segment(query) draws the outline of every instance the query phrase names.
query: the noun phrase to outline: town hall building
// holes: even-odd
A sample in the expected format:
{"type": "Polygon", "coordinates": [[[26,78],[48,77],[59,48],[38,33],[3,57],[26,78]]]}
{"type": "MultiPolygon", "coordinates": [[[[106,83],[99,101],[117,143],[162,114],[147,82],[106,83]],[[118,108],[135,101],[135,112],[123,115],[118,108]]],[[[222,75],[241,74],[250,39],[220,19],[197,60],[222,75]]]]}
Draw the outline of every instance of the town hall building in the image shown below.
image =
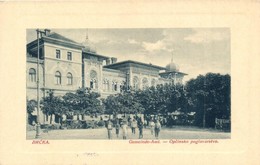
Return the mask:
{"type": "MultiPolygon", "coordinates": [[[[118,61],[117,58],[99,54],[89,45],[87,41],[84,43],[78,43],[57,33],[46,30],[46,35],[41,36],[40,41],[40,64],[39,69],[40,91],[40,98],[46,96],[48,90],[53,90],[55,95],[63,95],[68,92],[73,92],[82,87],[87,87],[101,94],[102,99],[112,94],[116,94],[121,92],[123,86],[130,87],[135,90],[142,89],[160,84],[172,83],[177,84],[182,84],[183,77],[188,74],[179,71],[179,67],[173,61],[164,67],[140,62],[132,60],[122,61],[118,61]]],[[[27,44],[26,89],[27,100],[36,99],[37,95],[37,72],[37,39],[27,44]]]]}

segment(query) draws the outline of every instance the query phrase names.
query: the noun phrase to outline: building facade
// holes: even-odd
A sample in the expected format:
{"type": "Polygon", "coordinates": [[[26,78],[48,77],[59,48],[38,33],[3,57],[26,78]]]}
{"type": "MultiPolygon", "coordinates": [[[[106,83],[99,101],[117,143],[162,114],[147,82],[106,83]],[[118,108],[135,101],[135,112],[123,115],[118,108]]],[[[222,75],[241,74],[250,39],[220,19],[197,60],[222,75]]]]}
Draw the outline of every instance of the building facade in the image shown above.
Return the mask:
{"type": "MultiPolygon", "coordinates": [[[[138,89],[143,89],[160,84],[172,83],[177,84],[177,83],[182,84],[183,78],[186,74],[179,71],[178,66],[172,62],[165,67],[133,61],[132,60],[117,62],[117,58],[101,55],[99,54],[88,45],[88,42],[82,43],[78,43],[59,34],[54,32],[46,31],[46,34],[40,38],[40,64],[39,69],[40,91],[40,97],[43,97],[47,95],[47,91],[53,90],[55,95],[63,95],[68,92],[75,92],[78,88],[87,87],[101,94],[102,99],[112,94],[116,94],[121,92],[123,86],[127,86],[137,90],[138,89]]],[[[26,76],[27,100],[36,99],[37,95],[37,79],[36,75],[37,69],[37,40],[27,43],[27,65],[26,76]]]]}

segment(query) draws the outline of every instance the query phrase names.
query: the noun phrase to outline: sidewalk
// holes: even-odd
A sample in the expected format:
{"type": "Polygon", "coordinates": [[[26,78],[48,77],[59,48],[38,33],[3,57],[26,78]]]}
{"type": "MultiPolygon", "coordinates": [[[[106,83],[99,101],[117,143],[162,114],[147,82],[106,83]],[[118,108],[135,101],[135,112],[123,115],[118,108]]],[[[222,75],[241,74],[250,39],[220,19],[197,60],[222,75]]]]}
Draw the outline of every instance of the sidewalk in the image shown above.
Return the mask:
{"type": "MultiPolygon", "coordinates": [[[[188,128],[184,129],[183,127],[181,128],[163,128],[160,132],[160,139],[230,139],[231,133],[221,132],[215,131],[217,130],[212,131],[204,129],[198,129],[188,128]]],[[[100,128],[96,129],[82,129],[60,130],[51,130],[47,133],[45,133],[41,132],[41,139],[64,140],[88,139],[91,140],[107,140],[107,129],[105,128],[100,128]]],[[[143,139],[155,139],[154,135],[151,135],[150,129],[146,128],[143,133],[144,137],[143,139]]],[[[128,134],[127,139],[138,139],[138,134],[139,132],[137,128],[136,133],[137,134],[133,135],[132,134],[130,128],[128,130],[128,134]]],[[[30,139],[34,139],[36,134],[35,131],[28,131],[26,136],[28,140],[30,139]]],[[[112,138],[115,140],[121,140],[122,138],[122,130],[120,130],[119,138],[117,138],[115,133],[115,129],[113,129],[112,132],[112,138]]]]}

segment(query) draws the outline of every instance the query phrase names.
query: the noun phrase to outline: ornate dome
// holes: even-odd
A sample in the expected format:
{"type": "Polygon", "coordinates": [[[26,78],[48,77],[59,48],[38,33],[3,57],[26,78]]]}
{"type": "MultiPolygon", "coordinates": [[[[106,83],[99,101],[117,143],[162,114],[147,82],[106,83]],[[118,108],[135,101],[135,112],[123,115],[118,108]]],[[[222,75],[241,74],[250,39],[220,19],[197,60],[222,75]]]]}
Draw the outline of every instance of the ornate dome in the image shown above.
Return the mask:
{"type": "Polygon", "coordinates": [[[94,45],[95,44],[93,44],[87,40],[81,44],[85,47],[83,49],[88,52],[96,53],[96,49],[94,45]]]}
{"type": "Polygon", "coordinates": [[[96,48],[94,44],[89,40],[88,33],[88,29],[87,32],[85,40],[82,44],[84,46],[83,50],[87,52],[96,53],[96,48]]]}
{"type": "Polygon", "coordinates": [[[169,71],[179,71],[179,66],[176,64],[172,62],[167,65],[166,66],[166,70],[169,71]]]}

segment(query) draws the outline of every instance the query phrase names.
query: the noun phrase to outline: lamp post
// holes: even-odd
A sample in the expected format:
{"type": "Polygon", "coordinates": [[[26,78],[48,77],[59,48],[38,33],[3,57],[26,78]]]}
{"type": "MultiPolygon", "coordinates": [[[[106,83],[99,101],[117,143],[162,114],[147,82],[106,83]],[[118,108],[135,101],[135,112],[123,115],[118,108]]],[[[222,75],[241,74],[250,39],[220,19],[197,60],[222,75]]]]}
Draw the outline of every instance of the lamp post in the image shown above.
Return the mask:
{"type": "Polygon", "coordinates": [[[40,87],[39,72],[39,65],[40,51],[39,44],[40,46],[39,41],[40,43],[39,39],[39,35],[43,33],[44,34],[46,35],[46,29],[43,31],[42,31],[38,29],[36,30],[37,34],[37,119],[36,123],[37,121],[36,128],[36,134],[35,138],[38,139],[36,138],[40,138],[40,124],[39,119],[40,103],[40,87]]]}

